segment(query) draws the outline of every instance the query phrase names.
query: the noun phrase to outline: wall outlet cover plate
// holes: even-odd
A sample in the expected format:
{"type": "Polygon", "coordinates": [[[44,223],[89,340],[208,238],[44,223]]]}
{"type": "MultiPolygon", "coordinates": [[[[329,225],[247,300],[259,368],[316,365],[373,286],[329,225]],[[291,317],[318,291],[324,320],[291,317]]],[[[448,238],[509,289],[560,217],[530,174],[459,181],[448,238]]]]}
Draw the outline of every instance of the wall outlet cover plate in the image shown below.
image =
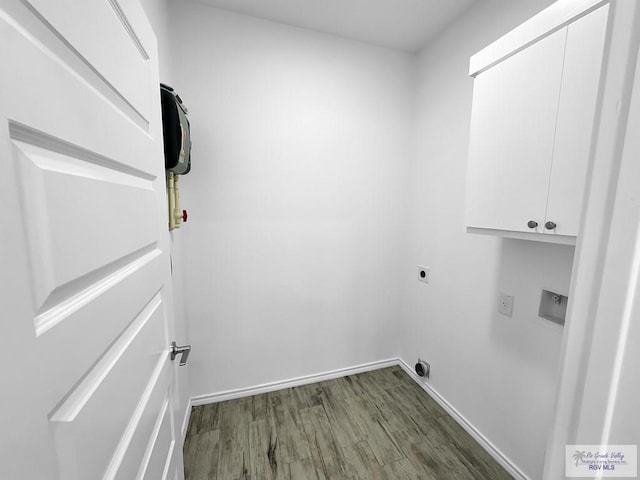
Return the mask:
{"type": "Polygon", "coordinates": [[[511,318],[513,314],[514,297],[503,293],[500,293],[498,309],[498,312],[506,316],[511,318]]]}

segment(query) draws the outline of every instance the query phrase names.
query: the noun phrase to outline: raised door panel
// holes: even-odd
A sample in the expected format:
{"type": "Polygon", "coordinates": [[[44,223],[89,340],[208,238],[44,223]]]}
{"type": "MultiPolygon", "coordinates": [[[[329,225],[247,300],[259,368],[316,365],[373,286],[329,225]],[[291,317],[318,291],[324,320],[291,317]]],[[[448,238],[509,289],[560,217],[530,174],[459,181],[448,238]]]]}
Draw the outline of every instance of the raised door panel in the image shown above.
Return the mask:
{"type": "Polygon", "coordinates": [[[594,126],[609,6],[605,5],[592,13],[569,25],[560,101],[559,106],[553,162],[545,221],[551,221],[557,224],[554,234],[574,236],[578,234],[579,222],[583,199],[594,126]]]}
{"type": "Polygon", "coordinates": [[[556,32],[512,56],[477,76],[474,83],[474,89],[467,180],[466,223],[468,227],[530,232],[526,222],[533,220],[542,225],[546,208],[547,192],[552,159],[556,119],[561,83],[566,33],[566,28],[556,32]]]}
{"type": "Polygon", "coordinates": [[[62,478],[96,478],[113,479],[132,446],[132,439],[144,429],[147,439],[152,434],[148,419],[161,407],[161,399],[166,396],[172,370],[166,354],[166,335],[165,310],[160,292],[150,301],[68,394],[50,415],[62,478]],[[110,461],[105,463],[105,452],[113,452],[110,461]],[[78,463],[77,458],[84,459],[78,463]]]}
{"type": "Polygon", "coordinates": [[[32,261],[31,267],[35,286],[34,299],[37,310],[36,327],[39,334],[50,325],[52,318],[48,313],[56,305],[85,291],[90,280],[104,279],[157,248],[157,219],[145,213],[155,209],[156,195],[153,188],[154,176],[146,174],[133,175],[122,168],[107,167],[96,162],[92,155],[62,142],[43,135],[41,144],[50,143],[46,148],[20,140],[26,127],[11,128],[15,155],[23,196],[22,207],[32,261]],[[113,235],[114,230],[128,233],[125,235],[113,235]]]}
{"type": "Polygon", "coordinates": [[[69,0],[25,0],[34,13],[72,49],[82,61],[94,71],[101,84],[109,89],[108,95],[118,97],[118,101],[124,102],[133,113],[132,119],[146,130],[150,122],[151,106],[148,90],[149,82],[151,77],[149,57],[149,42],[142,39],[149,38],[148,25],[138,17],[144,14],[141,9],[135,2],[119,0],[85,1],[69,0]],[[135,22],[136,28],[131,24],[135,22]]]}
{"type": "MultiPolygon", "coordinates": [[[[172,413],[169,408],[169,399],[167,398],[163,404],[163,408],[155,423],[153,434],[146,450],[144,460],[137,470],[136,480],[167,480],[168,476],[171,472],[170,463],[173,461],[175,448],[182,448],[175,440],[172,413]]],[[[126,480],[135,476],[127,475],[125,471],[119,478],[126,480]]]]}

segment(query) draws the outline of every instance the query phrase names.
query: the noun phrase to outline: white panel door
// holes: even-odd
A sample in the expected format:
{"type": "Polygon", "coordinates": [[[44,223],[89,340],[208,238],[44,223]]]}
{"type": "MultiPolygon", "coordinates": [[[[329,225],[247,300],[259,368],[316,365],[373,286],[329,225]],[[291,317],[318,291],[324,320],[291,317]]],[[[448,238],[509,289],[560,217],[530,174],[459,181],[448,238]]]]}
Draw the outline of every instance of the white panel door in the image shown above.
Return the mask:
{"type": "Polygon", "coordinates": [[[18,480],[183,479],[182,454],[174,410],[177,368],[168,351],[174,333],[162,147],[156,41],[139,4],[128,0],[4,0],[0,6],[0,155],[3,175],[0,199],[3,215],[0,230],[0,297],[3,307],[0,335],[3,341],[0,465],[0,478],[18,480]]]}
{"type": "Polygon", "coordinates": [[[557,225],[553,233],[564,235],[577,236],[595,120],[609,6],[606,5],[569,25],[557,123],[555,143],[545,222],[550,221],[557,225]]]}
{"type": "Polygon", "coordinates": [[[526,226],[530,220],[537,222],[541,232],[546,208],[548,184],[551,168],[557,110],[561,84],[566,32],[566,28],[552,34],[481,73],[474,79],[474,87],[467,180],[466,225],[470,227],[528,232],[535,231],[526,226]]]}

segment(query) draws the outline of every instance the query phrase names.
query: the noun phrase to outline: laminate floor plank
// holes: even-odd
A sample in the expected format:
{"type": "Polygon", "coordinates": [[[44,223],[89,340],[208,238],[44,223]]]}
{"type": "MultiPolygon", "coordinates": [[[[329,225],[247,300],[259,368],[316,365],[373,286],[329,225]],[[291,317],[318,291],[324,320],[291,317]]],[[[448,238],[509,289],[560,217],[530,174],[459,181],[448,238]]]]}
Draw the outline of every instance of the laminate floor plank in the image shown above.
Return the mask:
{"type": "Polygon", "coordinates": [[[355,395],[366,395],[366,390],[360,382],[358,375],[351,375],[343,377],[345,383],[345,387],[350,394],[355,395]]]}
{"type": "Polygon", "coordinates": [[[356,444],[354,448],[362,464],[366,466],[364,473],[360,473],[356,470],[357,475],[354,477],[358,480],[392,480],[394,479],[389,479],[387,474],[384,470],[384,466],[379,464],[368,442],[367,441],[363,441],[356,444]]]}
{"type": "Polygon", "coordinates": [[[446,416],[438,419],[438,423],[442,426],[450,437],[453,445],[452,450],[458,453],[458,457],[461,461],[473,475],[473,478],[480,479],[489,478],[497,480],[507,480],[512,478],[500,465],[496,463],[490,455],[475,442],[453,418],[446,416]]]}
{"type": "Polygon", "coordinates": [[[309,480],[328,480],[321,470],[320,472],[311,458],[304,459],[295,461],[288,464],[289,471],[287,476],[292,480],[300,479],[309,480]]]}
{"type": "Polygon", "coordinates": [[[195,457],[196,449],[195,444],[197,440],[196,434],[185,436],[185,441],[183,447],[183,453],[185,473],[185,479],[193,479],[193,469],[195,465],[195,457]]]}
{"type": "Polygon", "coordinates": [[[265,419],[269,416],[269,394],[260,394],[250,397],[252,400],[252,413],[254,421],[265,419]]]}
{"type": "Polygon", "coordinates": [[[290,389],[271,393],[271,417],[277,436],[280,452],[284,463],[289,463],[311,457],[311,452],[307,440],[301,416],[301,411],[298,407],[298,400],[290,389]]]}
{"type": "Polygon", "coordinates": [[[221,480],[247,480],[251,477],[249,473],[250,461],[249,436],[249,425],[253,417],[250,407],[251,401],[249,396],[235,400],[221,403],[219,409],[220,459],[218,465],[217,478],[221,480]]]}
{"type": "Polygon", "coordinates": [[[250,466],[249,433],[249,428],[248,424],[240,424],[233,428],[220,431],[221,436],[220,455],[217,472],[217,478],[221,480],[247,480],[251,479],[249,471],[250,466]]]}
{"type": "Polygon", "coordinates": [[[399,390],[403,390],[408,395],[417,402],[434,417],[445,417],[449,415],[434,399],[423,391],[421,387],[414,383],[413,384],[403,385],[398,387],[399,390]]]}
{"type": "Polygon", "coordinates": [[[294,388],[294,393],[298,401],[298,408],[301,409],[321,405],[323,392],[321,388],[319,387],[320,383],[305,385],[299,386],[294,388]]]}
{"type": "Polygon", "coordinates": [[[366,440],[355,444],[338,445],[343,459],[344,459],[345,468],[343,473],[345,479],[354,480],[385,480],[386,477],[383,471],[383,467],[378,463],[366,440]]]}
{"type": "Polygon", "coordinates": [[[411,421],[411,412],[403,408],[401,403],[391,393],[396,386],[389,387],[387,390],[382,384],[375,387],[372,386],[371,391],[374,392],[369,398],[370,402],[377,410],[388,426],[391,431],[399,431],[404,430],[411,421]]]}
{"type": "MultiPolygon", "coordinates": [[[[434,449],[435,455],[438,460],[438,464],[442,466],[438,475],[439,478],[454,480],[473,480],[476,478],[474,474],[467,469],[468,462],[463,462],[457,449],[451,445],[441,445],[434,449]]],[[[497,476],[493,476],[490,478],[498,478],[497,476]]]]}
{"type": "Polygon", "coordinates": [[[193,407],[184,446],[185,480],[492,480],[500,480],[512,478],[452,417],[399,367],[387,368],[239,399],[193,407]]]}
{"type": "Polygon", "coordinates": [[[185,474],[189,479],[196,480],[208,480],[216,478],[218,463],[220,455],[219,448],[219,431],[210,431],[196,434],[191,436],[188,440],[188,444],[185,449],[185,474]]]}
{"type": "Polygon", "coordinates": [[[320,405],[301,410],[301,416],[308,443],[310,444],[311,457],[327,479],[333,479],[344,478],[348,472],[341,449],[332,433],[330,426],[323,407],[320,405]]]}
{"type": "Polygon", "coordinates": [[[218,403],[214,403],[201,406],[199,422],[197,430],[200,433],[219,429],[219,415],[218,415],[220,404],[218,403]]]}
{"type": "Polygon", "coordinates": [[[197,434],[202,414],[203,406],[196,406],[192,408],[187,431],[186,436],[187,438],[192,435],[197,434]]]}
{"type": "Polygon", "coordinates": [[[421,468],[425,479],[433,479],[444,480],[450,478],[444,470],[445,466],[439,460],[435,452],[435,448],[428,442],[423,439],[421,442],[416,439],[422,439],[423,434],[417,429],[411,427],[406,430],[397,432],[393,434],[398,444],[407,457],[417,470],[421,468]]]}
{"type": "Polygon", "coordinates": [[[398,460],[386,465],[384,469],[389,479],[418,480],[425,480],[427,477],[413,466],[409,460],[405,458],[405,459],[398,460]]]}
{"type": "Polygon", "coordinates": [[[368,432],[368,442],[375,456],[379,463],[385,465],[407,457],[398,445],[388,427],[378,419],[373,419],[368,432]]]}
{"type": "Polygon", "coordinates": [[[391,434],[392,430],[391,426],[384,417],[376,405],[375,399],[362,395],[358,395],[353,398],[349,405],[350,410],[354,420],[356,421],[362,431],[366,432],[366,438],[373,453],[378,462],[383,465],[404,458],[404,455],[396,443],[391,434]]]}
{"type": "Polygon", "coordinates": [[[334,385],[323,386],[325,394],[323,398],[323,407],[333,429],[334,434],[339,443],[343,446],[356,444],[366,438],[366,433],[358,425],[354,419],[348,404],[354,400],[350,398],[346,399],[341,396],[334,385]]]}
{"type": "Polygon", "coordinates": [[[275,429],[272,424],[272,419],[264,418],[250,423],[249,428],[250,473],[250,478],[254,479],[275,480],[284,480],[289,478],[287,465],[283,462],[280,450],[278,436],[275,429]]]}

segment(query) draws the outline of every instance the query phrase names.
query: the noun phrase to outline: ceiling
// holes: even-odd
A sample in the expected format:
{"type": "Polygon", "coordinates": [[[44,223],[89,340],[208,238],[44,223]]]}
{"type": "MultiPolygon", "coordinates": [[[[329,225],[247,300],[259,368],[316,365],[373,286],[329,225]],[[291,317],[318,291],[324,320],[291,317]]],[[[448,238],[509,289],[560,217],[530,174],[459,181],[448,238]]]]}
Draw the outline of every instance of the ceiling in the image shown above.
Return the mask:
{"type": "Polygon", "coordinates": [[[222,9],[266,19],[290,25],[314,30],[391,48],[412,52],[418,51],[477,0],[195,0],[201,3],[222,9]]]}

